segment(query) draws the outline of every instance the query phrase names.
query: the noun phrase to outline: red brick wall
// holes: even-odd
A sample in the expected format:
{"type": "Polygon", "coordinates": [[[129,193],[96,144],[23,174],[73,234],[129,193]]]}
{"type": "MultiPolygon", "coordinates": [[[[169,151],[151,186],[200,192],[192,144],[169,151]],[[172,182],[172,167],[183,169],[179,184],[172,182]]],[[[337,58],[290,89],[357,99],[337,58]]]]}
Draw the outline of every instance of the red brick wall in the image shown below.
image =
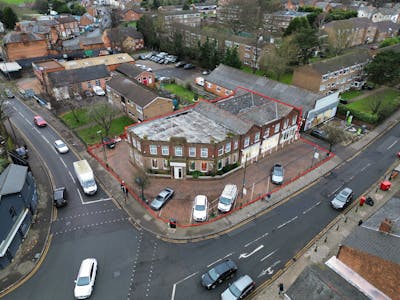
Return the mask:
{"type": "Polygon", "coordinates": [[[33,41],[22,43],[11,43],[4,45],[5,49],[9,61],[12,61],[20,59],[47,56],[48,54],[47,40],[41,40],[39,41],[33,41]]]}

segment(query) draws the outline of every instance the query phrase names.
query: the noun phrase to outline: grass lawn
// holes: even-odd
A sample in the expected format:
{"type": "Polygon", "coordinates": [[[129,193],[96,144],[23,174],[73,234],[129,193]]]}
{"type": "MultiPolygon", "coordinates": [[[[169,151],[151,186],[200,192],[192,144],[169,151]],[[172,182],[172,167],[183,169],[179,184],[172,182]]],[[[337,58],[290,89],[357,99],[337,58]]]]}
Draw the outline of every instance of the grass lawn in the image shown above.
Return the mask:
{"type": "Polygon", "coordinates": [[[13,5],[21,5],[19,4],[34,2],[34,0],[1,0],[0,3],[8,4],[13,5]]]}
{"type": "MultiPolygon", "coordinates": [[[[88,145],[99,143],[101,138],[97,132],[102,129],[98,124],[77,131],[78,134],[84,142],[88,145]]],[[[112,121],[111,128],[109,134],[110,137],[119,136],[119,135],[124,133],[124,127],[133,124],[132,120],[126,116],[122,116],[122,117],[117,118],[112,121]]]]}
{"type": "Polygon", "coordinates": [[[255,71],[257,72],[253,73],[253,68],[252,68],[248,66],[242,66],[241,69],[242,71],[260,76],[264,76],[264,74],[265,72],[261,70],[257,70],[255,71]]]}
{"type": "Polygon", "coordinates": [[[180,85],[174,84],[166,84],[162,86],[164,87],[163,88],[174,94],[175,94],[180,98],[185,100],[191,103],[194,97],[194,92],[191,91],[180,85]]]}
{"type": "Polygon", "coordinates": [[[71,111],[60,116],[61,118],[68,126],[69,127],[73,129],[83,126],[91,122],[91,120],[88,116],[87,114],[88,110],[87,108],[81,108],[83,109],[78,109],[76,110],[76,114],[79,120],[79,122],[77,122],[72,112],[71,111]]]}
{"type": "Polygon", "coordinates": [[[367,97],[351,103],[347,105],[350,108],[369,113],[372,113],[369,103],[370,99],[379,99],[383,102],[381,106],[387,107],[385,106],[393,107],[393,109],[396,109],[400,104],[400,92],[399,90],[391,89],[387,89],[380,92],[374,94],[367,97]]]}
{"type": "Polygon", "coordinates": [[[362,91],[360,90],[350,90],[345,92],[341,94],[340,93],[340,98],[345,100],[349,100],[359,96],[362,95],[362,91]]]}

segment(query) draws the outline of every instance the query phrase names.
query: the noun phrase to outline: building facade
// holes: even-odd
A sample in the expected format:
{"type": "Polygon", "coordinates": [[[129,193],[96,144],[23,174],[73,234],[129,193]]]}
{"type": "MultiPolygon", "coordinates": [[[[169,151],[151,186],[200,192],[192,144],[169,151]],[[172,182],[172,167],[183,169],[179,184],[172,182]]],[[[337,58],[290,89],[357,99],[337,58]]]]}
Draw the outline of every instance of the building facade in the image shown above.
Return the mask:
{"type": "Polygon", "coordinates": [[[10,164],[0,175],[0,237],[0,270],[10,264],[28,232],[34,215],[37,209],[38,202],[38,198],[35,181],[32,174],[27,167],[13,164],[10,164]]]}

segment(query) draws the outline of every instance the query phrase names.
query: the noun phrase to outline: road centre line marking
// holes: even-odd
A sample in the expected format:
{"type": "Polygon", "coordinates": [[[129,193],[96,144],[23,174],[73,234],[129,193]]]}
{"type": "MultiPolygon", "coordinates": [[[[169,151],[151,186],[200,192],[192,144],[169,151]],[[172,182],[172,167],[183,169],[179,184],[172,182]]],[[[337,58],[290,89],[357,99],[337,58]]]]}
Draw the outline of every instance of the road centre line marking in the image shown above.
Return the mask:
{"type": "Polygon", "coordinates": [[[388,150],[392,148],[398,141],[398,140],[394,141],[387,149],[388,150]]]}
{"type": "Polygon", "coordinates": [[[268,256],[263,257],[260,261],[263,261],[273,255],[278,249],[275,250],[267,255],[268,256]]]}
{"type": "Polygon", "coordinates": [[[261,239],[269,235],[269,233],[264,233],[263,235],[250,242],[246,244],[245,245],[244,247],[246,248],[247,247],[255,242],[256,242],[261,239]]]}
{"type": "Polygon", "coordinates": [[[278,226],[277,228],[280,229],[290,223],[298,218],[298,216],[296,216],[286,222],[278,226]]]}
{"type": "Polygon", "coordinates": [[[44,136],[42,136],[43,139],[49,144],[50,144],[49,140],[44,136]]]}
{"type": "Polygon", "coordinates": [[[317,206],[321,204],[321,201],[318,202],[309,208],[302,212],[304,214],[308,213],[310,211],[317,206]]]}
{"type": "Polygon", "coordinates": [[[67,166],[63,159],[61,157],[59,158],[62,163],[66,169],[67,167],[67,166]]]}
{"type": "Polygon", "coordinates": [[[208,268],[217,263],[223,260],[223,258],[221,258],[213,262],[208,265],[207,264],[207,268],[208,268]]]}
{"type": "Polygon", "coordinates": [[[199,273],[197,272],[196,272],[192,274],[177,282],[173,284],[173,288],[171,298],[171,300],[174,300],[176,289],[177,284],[178,284],[196,275],[197,274],[199,273]]]}
{"type": "Polygon", "coordinates": [[[372,164],[368,163],[361,169],[359,170],[362,171],[363,171],[368,168],[368,167],[372,164]]]}
{"type": "Polygon", "coordinates": [[[229,257],[230,256],[234,255],[233,254],[233,252],[228,254],[224,257],[224,259],[229,257]]]}
{"type": "Polygon", "coordinates": [[[72,180],[74,183],[75,185],[76,183],[75,178],[74,177],[70,171],[68,171],[69,174],[72,179],[72,180]]]}

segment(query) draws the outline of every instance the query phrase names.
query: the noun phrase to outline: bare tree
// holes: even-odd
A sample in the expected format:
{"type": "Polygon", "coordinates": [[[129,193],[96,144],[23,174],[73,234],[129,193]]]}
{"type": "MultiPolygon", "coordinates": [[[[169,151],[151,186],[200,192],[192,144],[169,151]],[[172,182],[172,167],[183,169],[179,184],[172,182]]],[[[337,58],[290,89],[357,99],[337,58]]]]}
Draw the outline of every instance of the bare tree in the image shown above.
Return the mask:
{"type": "Polygon", "coordinates": [[[146,201],[147,204],[147,202],[144,195],[144,190],[150,183],[148,175],[142,170],[140,169],[136,172],[135,177],[135,182],[137,185],[141,190],[141,197],[142,201],[146,201]]]}
{"type": "Polygon", "coordinates": [[[382,103],[381,99],[379,99],[377,95],[371,95],[373,96],[369,97],[367,103],[373,114],[377,114],[381,107],[382,103]]]}
{"type": "Polygon", "coordinates": [[[115,117],[120,112],[119,109],[111,104],[107,103],[99,103],[91,108],[89,111],[89,115],[93,121],[94,120],[104,131],[106,136],[107,135],[108,135],[110,131],[112,121],[115,117]]]}
{"type": "Polygon", "coordinates": [[[352,29],[351,25],[344,22],[341,25],[334,30],[330,30],[328,33],[328,44],[329,52],[335,55],[340,55],[343,51],[345,49],[350,47],[352,42],[352,29]]]}

